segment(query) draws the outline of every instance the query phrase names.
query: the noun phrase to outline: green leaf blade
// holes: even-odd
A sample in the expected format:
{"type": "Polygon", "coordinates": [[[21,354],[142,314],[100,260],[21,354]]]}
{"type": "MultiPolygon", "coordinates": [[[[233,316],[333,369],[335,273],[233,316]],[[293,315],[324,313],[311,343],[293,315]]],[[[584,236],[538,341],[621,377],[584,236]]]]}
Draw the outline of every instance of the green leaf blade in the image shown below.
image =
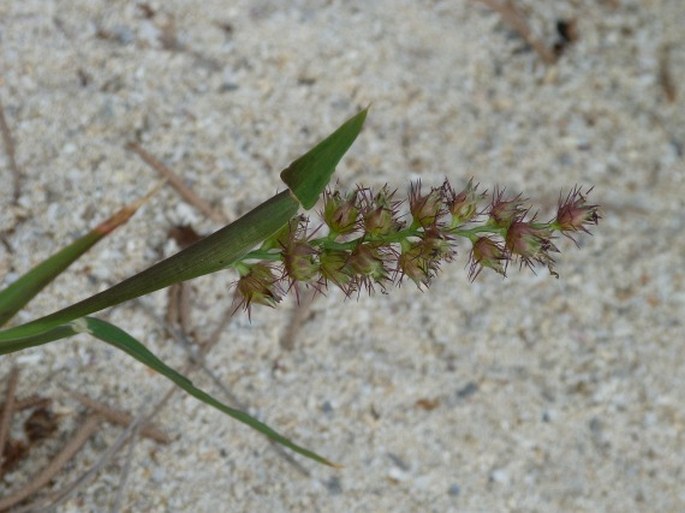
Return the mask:
{"type": "Polygon", "coordinates": [[[294,443],[267,425],[244,412],[230,407],[217,400],[202,390],[194,386],[190,380],[165,364],[150,351],[140,342],[118,327],[105,321],[87,316],[84,320],[89,334],[125,352],[137,360],[166,377],[189,394],[203,402],[259,432],[276,442],[314,461],[330,466],[337,466],[318,454],[294,443]]]}
{"type": "Polygon", "coordinates": [[[101,239],[101,235],[90,232],[37,265],[0,292],[0,325],[4,324],[9,320],[43,289],[97,242],[101,239]]]}
{"type": "Polygon", "coordinates": [[[70,337],[78,333],[70,323],[44,330],[37,334],[21,337],[17,337],[4,341],[0,345],[0,355],[8,354],[33,347],[41,345],[58,340],[70,337]]]}
{"type": "Polygon", "coordinates": [[[309,210],[315,205],[324,189],[329,182],[336,166],[355,140],[362,128],[368,112],[368,108],[350,118],[329,136],[320,142],[308,152],[290,164],[286,169],[281,172],[281,178],[286,184],[305,209],[309,210]]]}

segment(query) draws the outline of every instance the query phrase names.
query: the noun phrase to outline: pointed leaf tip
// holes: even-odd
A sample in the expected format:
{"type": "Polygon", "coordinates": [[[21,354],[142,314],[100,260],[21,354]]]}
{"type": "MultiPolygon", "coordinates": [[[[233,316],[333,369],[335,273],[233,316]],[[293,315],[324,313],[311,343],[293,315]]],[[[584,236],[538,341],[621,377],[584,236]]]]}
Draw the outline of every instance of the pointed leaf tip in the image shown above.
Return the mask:
{"type": "Polygon", "coordinates": [[[324,189],[328,183],[337,165],[359,134],[364,123],[368,111],[368,107],[343,123],[339,128],[304,155],[292,162],[286,169],[281,172],[281,178],[293,194],[305,209],[310,209],[315,205],[324,189]]]}
{"type": "Polygon", "coordinates": [[[121,350],[170,380],[190,395],[210,406],[211,406],[268,437],[270,439],[310,459],[329,466],[337,467],[337,464],[293,442],[262,422],[242,411],[232,408],[195,386],[187,377],[168,366],[156,356],[142,343],[120,328],[106,321],[91,317],[85,317],[69,324],[74,331],[87,331],[93,336],[121,350]]]}

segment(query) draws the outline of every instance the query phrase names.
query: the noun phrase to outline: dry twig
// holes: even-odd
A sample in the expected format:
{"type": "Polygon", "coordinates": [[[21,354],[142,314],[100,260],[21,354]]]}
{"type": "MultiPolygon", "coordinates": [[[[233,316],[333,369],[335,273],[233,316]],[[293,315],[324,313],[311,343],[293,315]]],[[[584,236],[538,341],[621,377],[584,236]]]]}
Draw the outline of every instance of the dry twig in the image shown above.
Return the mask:
{"type": "MultiPolygon", "coordinates": [[[[166,322],[174,325],[178,325],[183,333],[191,333],[192,316],[191,311],[192,288],[189,283],[185,282],[172,284],[168,289],[168,296],[166,322]]],[[[177,225],[171,227],[168,231],[168,236],[174,240],[181,249],[185,249],[202,238],[191,226],[185,225],[177,225]]]]}
{"type": "Polygon", "coordinates": [[[173,284],[169,289],[166,321],[173,325],[178,325],[181,330],[185,333],[191,333],[191,303],[192,291],[190,285],[185,282],[173,284]]]}
{"type": "Polygon", "coordinates": [[[215,210],[205,201],[189,188],[178,175],[167,166],[150,154],[140,144],[133,142],[126,144],[126,148],[138,154],[142,160],[168,180],[169,182],[185,200],[194,206],[214,222],[223,223],[224,219],[222,215],[215,210]]]}
{"type": "MultiPolygon", "coordinates": [[[[52,399],[34,395],[27,398],[20,400],[15,399],[14,406],[14,412],[20,411],[31,408],[43,408],[49,406],[52,401],[52,399]]],[[[0,403],[0,412],[4,409],[6,403],[0,403]]]]}
{"type": "Polygon", "coordinates": [[[659,61],[659,82],[666,98],[669,103],[674,103],[677,98],[677,89],[670,70],[670,48],[668,45],[664,45],[660,50],[659,61]]]}
{"type": "MultiPolygon", "coordinates": [[[[118,425],[127,426],[134,421],[134,416],[126,412],[112,408],[107,405],[75,391],[69,391],[69,394],[88,408],[98,413],[107,420],[118,425]]],[[[143,424],[140,429],[140,434],[157,442],[167,444],[171,442],[171,438],[165,433],[151,424],[143,424]]]]}
{"type": "Polygon", "coordinates": [[[7,386],[5,403],[0,418],[0,466],[4,459],[4,450],[8,437],[11,425],[11,420],[15,410],[15,398],[19,375],[19,369],[15,366],[10,372],[7,386]]]}
{"type": "Polygon", "coordinates": [[[0,100],[0,129],[9,163],[9,166],[13,176],[13,192],[12,201],[14,205],[16,205],[21,194],[21,173],[18,165],[16,161],[15,143],[10,129],[5,117],[3,105],[0,100]]]}
{"type": "Polygon", "coordinates": [[[133,458],[133,453],[141,426],[141,422],[135,422],[132,424],[133,428],[129,443],[129,447],[126,456],[124,466],[121,472],[119,484],[116,493],[111,509],[111,513],[117,513],[121,510],[121,506],[123,502],[123,494],[127,484],[133,458]]]}
{"type": "Polygon", "coordinates": [[[316,291],[312,289],[307,291],[292,309],[291,315],[287,326],[279,341],[281,348],[287,351],[292,351],[295,346],[295,341],[299,332],[311,309],[311,306],[316,296],[316,291]]]}
{"type": "Polygon", "coordinates": [[[500,15],[503,21],[518,33],[533,49],[543,61],[546,65],[552,65],[557,61],[557,57],[552,50],[533,34],[523,14],[512,0],[474,0],[478,1],[500,15]]]}
{"type": "MultiPolygon", "coordinates": [[[[50,496],[46,500],[41,500],[19,509],[13,513],[53,513],[58,506],[65,502],[78,490],[80,486],[90,481],[132,437],[135,432],[138,425],[149,423],[158,411],[156,408],[152,414],[145,416],[144,414],[138,415],[134,421],[121,433],[117,439],[103,454],[100,459],[83,474],[62,489],[58,492],[50,496]]],[[[163,401],[164,403],[172,396],[168,392],[163,401]]]]}
{"type": "Polygon", "coordinates": [[[58,455],[39,474],[35,476],[22,488],[12,494],[0,499],[0,511],[6,510],[22,501],[39,490],[49,482],[60,470],[67,462],[71,460],[87,441],[98,429],[101,419],[98,415],[94,415],[89,417],[58,455]]]}

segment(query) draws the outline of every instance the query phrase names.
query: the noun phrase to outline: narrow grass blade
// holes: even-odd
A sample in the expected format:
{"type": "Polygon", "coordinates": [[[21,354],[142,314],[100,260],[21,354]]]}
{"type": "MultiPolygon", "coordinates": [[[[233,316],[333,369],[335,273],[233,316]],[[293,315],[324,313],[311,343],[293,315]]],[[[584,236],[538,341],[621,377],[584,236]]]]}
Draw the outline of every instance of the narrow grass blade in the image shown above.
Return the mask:
{"type": "Polygon", "coordinates": [[[294,443],[265,424],[251,416],[239,410],[229,407],[193,385],[191,381],[162,362],[140,342],[116,326],[102,320],[90,317],[76,320],[73,325],[84,323],[83,329],[95,337],[125,352],[142,363],[166,377],[192,396],[256,430],[269,438],[314,461],[331,466],[336,466],[335,464],[315,453],[294,443]]]}
{"type": "Polygon", "coordinates": [[[281,178],[287,185],[305,209],[311,209],[315,204],[329,181],[338,163],[359,134],[366,118],[369,109],[365,109],[349,119],[333,133],[315,146],[312,150],[296,160],[281,173],[281,178]]]}
{"type": "Polygon", "coordinates": [[[71,324],[65,324],[42,331],[37,334],[21,337],[17,337],[4,341],[0,345],[0,355],[7,354],[26,349],[69,337],[79,333],[71,324]]]}
{"type": "Polygon", "coordinates": [[[156,188],[146,196],[126,206],[86,234],[36,266],[6,288],[0,292],[0,326],[4,324],[10,319],[46,286],[95,244],[118,227],[126,223],[147,199],[159,189],[156,188]]]}

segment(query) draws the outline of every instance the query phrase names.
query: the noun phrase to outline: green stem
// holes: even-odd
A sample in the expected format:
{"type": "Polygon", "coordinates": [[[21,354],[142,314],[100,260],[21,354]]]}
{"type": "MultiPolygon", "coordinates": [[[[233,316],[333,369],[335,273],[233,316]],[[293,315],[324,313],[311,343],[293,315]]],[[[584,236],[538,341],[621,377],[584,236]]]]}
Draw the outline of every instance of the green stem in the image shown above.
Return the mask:
{"type": "Polygon", "coordinates": [[[474,242],[484,233],[496,235],[503,237],[506,235],[506,228],[502,228],[487,224],[485,225],[477,226],[468,229],[458,228],[454,229],[449,232],[450,234],[462,237],[467,238],[472,242],[474,242]]]}
{"type": "Polygon", "coordinates": [[[278,261],[282,259],[282,252],[279,250],[275,252],[273,249],[266,250],[258,249],[259,250],[254,250],[242,257],[240,261],[236,262],[233,267],[240,271],[240,266],[245,264],[243,263],[252,260],[269,261],[278,261]]]}
{"type": "MultiPolygon", "coordinates": [[[[342,242],[335,240],[338,236],[329,234],[323,237],[310,240],[309,244],[324,251],[352,251],[363,243],[369,243],[374,245],[383,246],[394,244],[401,244],[411,238],[420,238],[424,232],[423,228],[411,226],[385,236],[370,237],[366,234],[350,240],[342,242]]],[[[506,229],[488,223],[467,229],[460,227],[445,230],[448,234],[469,239],[473,243],[484,233],[502,236],[506,236],[506,229]]],[[[239,270],[245,267],[245,262],[255,260],[276,262],[282,260],[282,252],[271,249],[256,249],[243,256],[233,267],[239,270]]]]}

